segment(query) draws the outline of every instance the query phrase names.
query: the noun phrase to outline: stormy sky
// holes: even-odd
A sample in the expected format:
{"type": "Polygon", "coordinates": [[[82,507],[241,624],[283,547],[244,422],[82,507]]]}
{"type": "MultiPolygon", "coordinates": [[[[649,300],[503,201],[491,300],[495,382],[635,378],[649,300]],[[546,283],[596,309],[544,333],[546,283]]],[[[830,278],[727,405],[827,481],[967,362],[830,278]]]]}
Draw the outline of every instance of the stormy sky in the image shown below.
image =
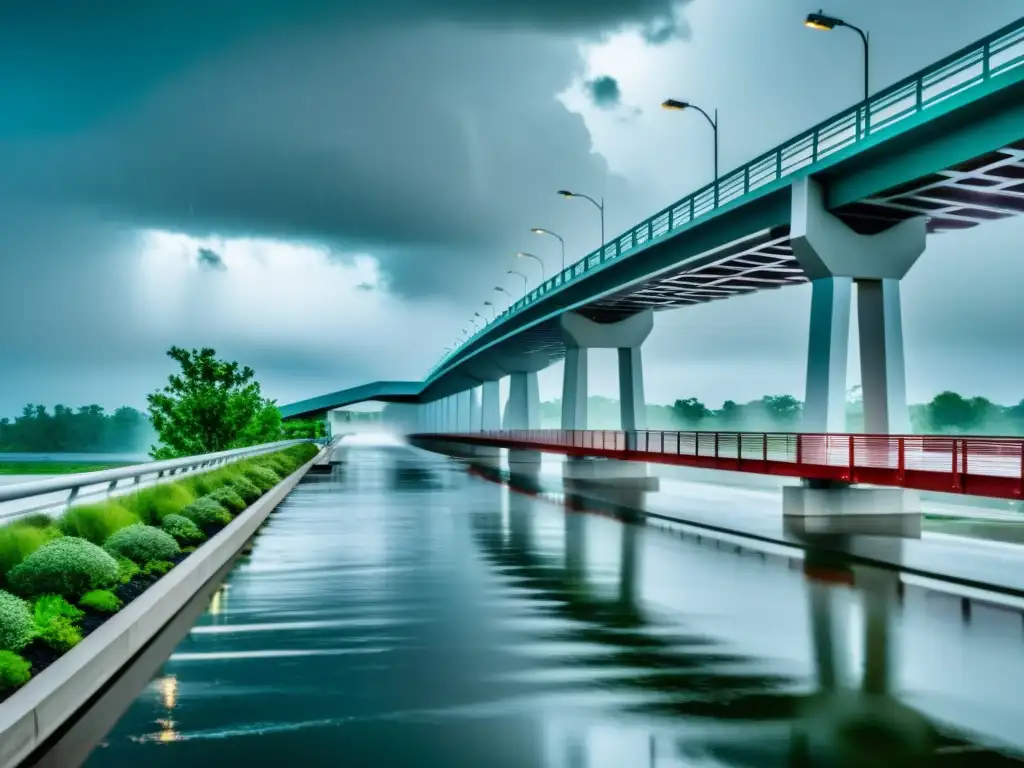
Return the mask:
{"type": "MultiPolygon", "coordinates": [[[[553,194],[564,187],[606,197],[610,235],[711,179],[709,128],[693,115],[657,109],[665,97],[685,98],[720,113],[722,168],[733,167],[858,99],[860,42],[850,32],[814,33],[800,25],[810,6],[796,0],[517,0],[322,0],[146,3],[58,1],[0,6],[0,361],[0,413],[11,416],[26,402],[141,406],[170,370],[166,347],[207,345],[255,368],[267,394],[282,403],[377,379],[418,379],[494,294],[499,283],[517,296],[523,285],[508,268],[539,278],[538,265],[513,259],[523,249],[558,267],[557,241],[529,234],[530,226],[546,227],[565,235],[572,262],[599,243],[595,210],[553,194]]],[[[1021,303],[1023,220],[1010,220],[935,238],[903,284],[909,396],[918,401],[948,387],[1010,403],[1024,398],[1021,303]]],[[[713,404],[784,392],[802,396],[809,290],[794,288],[659,315],[645,352],[648,399],[658,403],[693,395],[713,404]]],[[[871,31],[873,87],[879,88],[1018,17],[1020,0],[834,0],[827,9],[871,31]]],[[[597,354],[590,374],[594,393],[615,395],[613,356],[597,354]]],[[[542,375],[542,397],[558,396],[560,366],[542,375]]]]}

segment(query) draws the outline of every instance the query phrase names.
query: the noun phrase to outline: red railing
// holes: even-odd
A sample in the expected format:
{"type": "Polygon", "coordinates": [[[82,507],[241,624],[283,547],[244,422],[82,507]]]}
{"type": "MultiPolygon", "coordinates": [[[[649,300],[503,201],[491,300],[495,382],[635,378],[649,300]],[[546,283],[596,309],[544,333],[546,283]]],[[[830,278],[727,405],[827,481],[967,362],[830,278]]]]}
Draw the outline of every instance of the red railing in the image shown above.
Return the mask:
{"type": "Polygon", "coordinates": [[[505,430],[455,434],[420,435],[495,447],[529,449],[580,456],[590,456],[853,483],[860,483],[1012,499],[1024,498],[1024,438],[946,436],[722,432],[567,430],[505,430]]]}

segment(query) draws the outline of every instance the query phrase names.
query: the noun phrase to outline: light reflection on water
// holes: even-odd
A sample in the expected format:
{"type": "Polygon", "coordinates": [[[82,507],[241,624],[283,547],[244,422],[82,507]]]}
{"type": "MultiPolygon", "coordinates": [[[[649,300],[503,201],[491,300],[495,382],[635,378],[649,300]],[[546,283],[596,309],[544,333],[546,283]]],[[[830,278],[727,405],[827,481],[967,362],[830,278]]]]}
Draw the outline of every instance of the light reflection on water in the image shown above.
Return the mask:
{"type": "Polygon", "coordinates": [[[351,449],[331,475],[309,476],[280,507],[187,636],[88,761],[89,766],[321,765],[578,767],[671,766],[913,765],[949,764],[969,753],[972,765],[1002,765],[996,753],[978,746],[1006,729],[986,729],[976,703],[988,701],[1003,718],[1020,723],[1015,685],[1023,680],[1020,628],[991,619],[966,630],[956,614],[918,594],[899,594],[893,578],[859,570],[853,586],[807,577],[784,559],[696,544],[658,530],[585,513],[567,513],[556,506],[462,474],[449,463],[401,447],[351,449]],[[981,647],[1003,671],[994,679],[970,655],[981,647]]]}

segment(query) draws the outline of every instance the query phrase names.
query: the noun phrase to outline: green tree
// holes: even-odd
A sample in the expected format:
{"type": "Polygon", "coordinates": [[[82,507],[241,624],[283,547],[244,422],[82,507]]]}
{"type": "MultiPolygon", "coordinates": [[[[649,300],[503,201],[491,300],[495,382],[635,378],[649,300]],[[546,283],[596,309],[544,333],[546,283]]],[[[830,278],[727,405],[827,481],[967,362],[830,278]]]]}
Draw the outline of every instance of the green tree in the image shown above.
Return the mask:
{"type": "Polygon", "coordinates": [[[927,407],[928,419],[932,428],[939,432],[962,432],[974,425],[976,418],[972,402],[959,394],[951,391],[945,391],[934,397],[927,407]]]}
{"type": "Polygon", "coordinates": [[[266,442],[279,439],[281,430],[280,414],[273,401],[263,398],[253,370],[249,367],[217,359],[215,349],[189,350],[173,346],[166,354],[181,366],[181,372],[168,376],[168,383],[162,390],[148,395],[150,419],[163,445],[151,449],[151,456],[156,459],[202,454],[266,442]]]}
{"type": "Polygon", "coordinates": [[[682,423],[690,425],[695,425],[710,415],[711,411],[706,407],[704,403],[693,397],[682,400],[676,400],[672,407],[677,417],[682,423]]]}

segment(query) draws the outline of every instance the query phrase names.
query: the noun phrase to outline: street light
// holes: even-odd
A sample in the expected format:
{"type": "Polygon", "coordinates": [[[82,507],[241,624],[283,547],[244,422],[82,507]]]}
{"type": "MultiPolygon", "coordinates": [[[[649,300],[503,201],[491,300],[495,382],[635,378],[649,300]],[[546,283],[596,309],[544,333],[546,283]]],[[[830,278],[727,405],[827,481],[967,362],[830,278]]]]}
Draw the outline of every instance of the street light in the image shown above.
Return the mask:
{"type": "Polygon", "coordinates": [[[604,199],[599,203],[594,199],[584,194],[576,193],[566,190],[560,190],[556,193],[566,198],[581,198],[589,201],[599,209],[601,220],[601,250],[603,251],[605,244],[605,218],[604,199]]]}
{"type": "Polygon", "coordinates": [[[500,292],[504,294],[508,297],[508,303],[509,307],[514,299],[514,298],[507,290],[500,286],[496,286],[494,289],[495,291],[500,292]]]}
{"type": "Polygon", "coordinates": [[[540,258],[535,255],[529,253],[523,252],[517,252],[516,256],[519,258],[529,258],[539,262],[542,273],[542,282],[546,282],[546,278],[545,267],[543,262],[540,258]]]}
{"type": "Polygon", "coordinates": [[[532,233],[551,236],[556,238],[560,241],[562,262],[562,271],[565,271],[565,242],[563,238],[556,233],[546,229],[540,228],[531,228],[532,233]]]}
{"type": "Polygon", "coordinates": [[[718,116],[717,109],[715,110],[713,119],[705,110],[689,102],[672,99],[667,99],[661,104],[662,108],[669,110],[680,111],[687,109],[694,109],[703,115],[711,126],[713,130],[714,150],[713,149],[714,175],[714,199],[715,205],[717,208],[719,197],[718,187],[719,169],[719,161],[718,163],[719,149],[718,116]]]}
{"type": "Polygon", "coordinates": [[[490,307],[492,312],[492,321],[496,319],[496,310],[492,301],[486,300],[483,305],[490,307]]]}
{"type": "Polygon", "coordinates": [[[476,318],[480,318],[482,322],[482,327],[486,327],[487,323],[486,318],[479,313],[480,312],[475,312],[474,315],[476,318]]]}
{"type": "Polygon", "coordinates": [[[811,29],[823,31],[831,31],[838,27],[846,27],[858,33],[862,40],[864,52],[864,97],[865,103],[869,98],[869,40],[868,33],[856,26],[836,17],[827,15],[820,9],[818,13],[809,13],[803,25],[811,29]]]}
{"type": "Polygon", "coordinates": [[[523,273],[513,270],[508,270],[507,274],[512,274],[517,275],[524,280],[524,295],[529,292],[528,283],[528,279],[523,273]]]}

